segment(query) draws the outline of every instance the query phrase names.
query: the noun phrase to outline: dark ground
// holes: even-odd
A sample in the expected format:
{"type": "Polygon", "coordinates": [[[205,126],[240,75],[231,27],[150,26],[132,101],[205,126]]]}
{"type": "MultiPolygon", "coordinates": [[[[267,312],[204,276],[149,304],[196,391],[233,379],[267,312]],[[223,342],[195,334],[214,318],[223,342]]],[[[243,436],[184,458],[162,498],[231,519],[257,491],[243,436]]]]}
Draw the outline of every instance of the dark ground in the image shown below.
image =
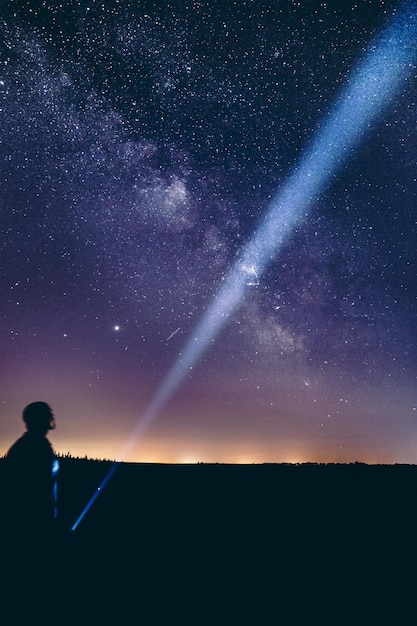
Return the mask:
{"type": "Polygon", "coordinates": [[[60,520],[48,563],[48,545],[38,546],[35,557],[4,541],[3,554],[14,556],[12,565],[3,558],[3,596],[14,608],[16,618],[6,624],[21,624],[36,615],[46,623],[91,624],[300,624],[416,624],[416,541],[414,492],[417,479],[417,466],[317,465],[157,465],[121,464],[75,532],[69,530],[112,464],[103,462],[61,458],[60,485],[60,520]]]}

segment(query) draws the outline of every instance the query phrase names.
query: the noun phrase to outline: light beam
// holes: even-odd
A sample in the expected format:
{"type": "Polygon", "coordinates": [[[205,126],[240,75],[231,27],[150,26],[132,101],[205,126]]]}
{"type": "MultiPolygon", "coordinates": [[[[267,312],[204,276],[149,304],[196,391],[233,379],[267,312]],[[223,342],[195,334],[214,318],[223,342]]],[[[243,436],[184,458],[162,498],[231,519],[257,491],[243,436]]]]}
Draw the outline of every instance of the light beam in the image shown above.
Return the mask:
{"type": "MultiPolygon", "coordinates": [[[[168,373],[145,413],[137,424],[119,457],[124,458],[135,442],[159,412],[215,339],[225,324],[243,301],[247,287],[247,274],[244,267],[256,267],[258,278],[279,251],[302,217],[306,216],[310,208],[328,186],[336,173],[351,155],[363,137],[368,132],[384,110],[395,98],[415,66],[417,54],[417,2],[413,1],[404,4],[395,12],[386,28],[378,38],[369,45],[367,54],[354,72],[349,75],[345,86],[334,106],[323,122],[310,146],[301,157],[291,176],[273,198],[263,220],[224,279],[222,285],[203,316],[199,324],[186,343],[183,351],[168,373]]],[[[111,476],[106,476],[73,528],[74,530],[111,476]]],[[[108,472],[113,475],[115,467],[108,472]]]]}

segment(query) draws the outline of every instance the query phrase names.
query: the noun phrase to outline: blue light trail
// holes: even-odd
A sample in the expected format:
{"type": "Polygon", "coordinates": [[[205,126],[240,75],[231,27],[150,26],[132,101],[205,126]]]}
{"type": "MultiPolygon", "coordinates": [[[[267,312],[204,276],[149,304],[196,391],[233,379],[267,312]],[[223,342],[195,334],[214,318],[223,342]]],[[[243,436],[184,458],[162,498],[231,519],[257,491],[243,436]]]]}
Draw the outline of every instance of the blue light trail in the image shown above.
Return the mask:
{"type": "MultiPolygon", "coordinates": [[[[252,268],[258,278],[277,254],[298,223],[330,184],[335,174],[343,165],[384,110],[395,98],[415,67],[417,55],[417,2],[413,1],[401,5],[381,35],[371,43],[365,57],[356,69],[348,78],[345,86],[334,106],[317,131],[315,138],[302,156],[292,175],[272,199],[265,217],[224,279],[221,287],[206,311],[201,321],[186,343],[183,351],[166,376],[144,415],[138,423],[120,454],[120,458],[125,458],[137,439],[145,430],[211,344],[232,315],[243,301],[248,284],[247,266],[252,268]]],[[[115,470],[117,465],[111,469],[74,525],[75,529],[115,470]]]]}

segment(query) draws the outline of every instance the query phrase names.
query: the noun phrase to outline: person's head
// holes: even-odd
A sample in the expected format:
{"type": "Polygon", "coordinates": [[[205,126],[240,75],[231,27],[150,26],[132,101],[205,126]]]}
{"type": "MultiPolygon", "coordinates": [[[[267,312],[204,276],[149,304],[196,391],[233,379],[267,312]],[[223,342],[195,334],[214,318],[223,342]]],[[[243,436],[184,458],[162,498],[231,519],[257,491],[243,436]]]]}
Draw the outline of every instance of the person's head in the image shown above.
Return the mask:
{"type": "Polygon", "coordinates": [[[47,403],[43,402],[33,402],[26,406],[22,413],[22,417],[28,431],[42,434],[46,434],[47,431],[55,428],[55,422],[53,412],[47,403]]]}

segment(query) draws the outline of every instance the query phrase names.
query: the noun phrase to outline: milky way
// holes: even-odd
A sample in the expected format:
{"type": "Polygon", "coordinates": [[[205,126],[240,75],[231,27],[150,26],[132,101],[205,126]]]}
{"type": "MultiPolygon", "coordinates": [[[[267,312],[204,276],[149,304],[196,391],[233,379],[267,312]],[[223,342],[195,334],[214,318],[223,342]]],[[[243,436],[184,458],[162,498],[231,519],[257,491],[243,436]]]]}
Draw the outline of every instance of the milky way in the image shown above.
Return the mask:
{"type": "MultiPolygon", "coordinates": [[[[379,34],[401,5],[383,1],[345,2],[342,7],[321,2],[114,2],[11,2],[2,9],[0,75],[1,114],[0,285],[2,296],[0,336],[1,453],[22,430],[19,416],[25,403],[42,398],[53,406],[58,427],[51,437],[57,451],[113,459],[154,395],[266,213],[278,189],[288,181],[313,142],[326,116],[353,78],[358,62],[371,52],[379,34]]],[[[416,71],[411,66],[400,89],[343,168],[339,169],[261,273],[256,261],[243,262],[246,294],[244,302],[132,452],[132,460],[175,461],[217,461],[348,460],[415,462],[417,458],[415,219],[416,183],[416,71]]],[[[374,88],[383,91],[383,71],[374,88]]]]}

